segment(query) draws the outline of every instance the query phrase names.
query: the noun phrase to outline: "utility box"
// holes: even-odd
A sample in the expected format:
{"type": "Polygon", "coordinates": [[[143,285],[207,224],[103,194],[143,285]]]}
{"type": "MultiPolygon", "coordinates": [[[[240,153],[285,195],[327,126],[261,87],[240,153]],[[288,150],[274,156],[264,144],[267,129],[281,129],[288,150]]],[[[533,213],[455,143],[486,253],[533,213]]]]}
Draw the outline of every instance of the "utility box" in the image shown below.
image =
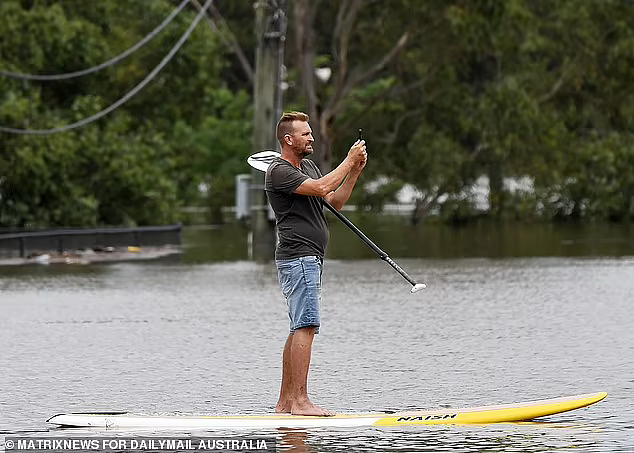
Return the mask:
{"type": "MultiPolygon", "coordinates": [[[[252,187],[251,182],[252,178],[250,174],[237,174],[235,180],[236,184],[235,197],[235,209],[236,219],[240,220],[243,219],[247,219],[251,217],[251,190],[263,190],[263,187],[252,187]]],[[[275,220],[275,213],[265,197],[266,202],[267,214],[268,220],[272,221],[275,220]]]]}

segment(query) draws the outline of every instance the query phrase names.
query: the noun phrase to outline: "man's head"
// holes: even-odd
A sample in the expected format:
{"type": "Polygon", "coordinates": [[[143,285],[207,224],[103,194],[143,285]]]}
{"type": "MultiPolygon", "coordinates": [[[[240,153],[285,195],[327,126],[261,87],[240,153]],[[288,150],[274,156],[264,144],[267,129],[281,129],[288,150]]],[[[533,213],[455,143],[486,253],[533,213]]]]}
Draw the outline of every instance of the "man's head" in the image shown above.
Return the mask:
{"type": "Polygon", "coordinates": [[[308,124],[309,116],[301,112],[289,112],[283,114],[278,122],[276,130],[276,134],[282,150],[292,150],[301,157],[305,157],[313,152],[312,144],[314,140],[312,134],[312,130],[308,124]]]}

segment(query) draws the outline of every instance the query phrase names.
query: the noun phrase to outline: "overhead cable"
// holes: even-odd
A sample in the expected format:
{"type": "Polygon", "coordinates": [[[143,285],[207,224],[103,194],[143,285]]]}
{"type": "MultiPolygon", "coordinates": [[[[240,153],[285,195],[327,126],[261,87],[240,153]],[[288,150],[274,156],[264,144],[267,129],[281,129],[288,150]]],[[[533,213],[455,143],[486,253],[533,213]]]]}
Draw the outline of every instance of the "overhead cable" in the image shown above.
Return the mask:
{"type": "Polygon", "coordinates": [[[178,51],[189,37],[202,18],[214,0],[207,0],[198,14],[189,27],[179,40],[163,59],[152,71],[146,78],[120,99],[105,109],[93,115],[82,120],[63,127],[48,129],[20,129],[0,126],[0,132],[4,132],[17,134],[40,135],[44,135],[62,132],[70,130],[86,125],[99,119],[106,115],[125,103],[145,87],[163,68],[173,57],[178,51]]]}
{"type": "Polygon", "coordinates": [[[93,67],[78,71],[60,74],[40,75],[18,73],[0,70],[0,75],[12,78],[27,80],[46,81],[63,80],[82,76],[97,72],[108,67],[118,63],[139,49],[151,40],[163,30],[182,10],[191,0],[183,0],[179,6],[157,27],[140,41],[136,44],[119,55],[103,63],[93,67]]]}

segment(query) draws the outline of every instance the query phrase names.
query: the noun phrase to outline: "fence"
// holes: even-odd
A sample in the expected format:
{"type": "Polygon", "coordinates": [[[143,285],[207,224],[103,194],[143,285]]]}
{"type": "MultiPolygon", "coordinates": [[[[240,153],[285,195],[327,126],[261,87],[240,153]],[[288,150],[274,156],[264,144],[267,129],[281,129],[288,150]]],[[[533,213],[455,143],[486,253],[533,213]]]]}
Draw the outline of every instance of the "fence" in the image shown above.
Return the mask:
{"type": "Polygon", "coordinates": [[[62,229],[57,229],[21,232],[5,234],[0,234],[0,256],[25,258],[28,254],[57,251],[59,254],[68,251],[94,249],[101,249],[109,247],[117,247],[134,246],[139,247],[173,245],[182,245],[182,225],[155,226],[124,228],[62,229]]]}

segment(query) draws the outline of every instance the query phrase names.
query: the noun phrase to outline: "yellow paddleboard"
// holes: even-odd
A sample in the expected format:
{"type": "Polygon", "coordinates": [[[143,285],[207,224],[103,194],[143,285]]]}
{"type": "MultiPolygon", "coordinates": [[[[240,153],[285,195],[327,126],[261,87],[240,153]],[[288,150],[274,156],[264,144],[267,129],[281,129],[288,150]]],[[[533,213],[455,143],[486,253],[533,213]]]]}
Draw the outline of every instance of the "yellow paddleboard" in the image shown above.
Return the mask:
{"type": "Polygon", "coordinates": [[[599,402],[607,396],[606,392],[519,403],[456,409],[427,410],[392,413],[354,413],[338,414],[331,417],[301,416],[286,414],[218,416],[167,416],[137,415],[123,412],[103,413],[81,413],[61,414],[51,417],[47,422],[65,427],[87,427],[111,429],[140,428],[163,429],[252,429],[285,428],[342,427],[426,425],[435,424],[482,424],[524,421],[577,409],[599,402]]]}

